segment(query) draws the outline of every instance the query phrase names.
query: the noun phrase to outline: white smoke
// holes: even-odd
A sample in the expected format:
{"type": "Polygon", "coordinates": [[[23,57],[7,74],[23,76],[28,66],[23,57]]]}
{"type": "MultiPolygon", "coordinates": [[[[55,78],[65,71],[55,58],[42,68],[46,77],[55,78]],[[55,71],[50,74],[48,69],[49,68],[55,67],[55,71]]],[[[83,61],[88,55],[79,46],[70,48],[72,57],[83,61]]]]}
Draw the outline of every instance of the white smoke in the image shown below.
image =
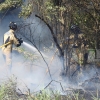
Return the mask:
{"type": "MultiPolygon", "coordinates": [[[[33,22],[31,18],[27,20],[26,19],[26,24],[28,21],[28,23],[32,22],[36,24],[31,25],[31,29],[33,34],[33,40],[35,40],[35,43],[37,47],[41,47],[39,49],[43,56],[45,60],[45,62],[43,59],[40,54],[37,50],[36,48],[35,48],[31,45],[25,41],[23,45],[21,46],[29,52],[31,51],[32,52],[39,57],[37,60],[30,61],[26,58],[20,53],[19,54],[17,50],[16,53],[13,53],[12,60],[12,66],[13,64],[12,70],[12,74],[16,76],[18,79],[19,84],[18,87],[19,88],[23,91],[25,91],[24,89],[26,88],[25,85],[31,90],[31,92],[40,90],[46,87],[51,81],[50,73],[52,77],[52,80],[56,80],[50,84],[50,88],[52,88],[60,91],[62,90],[61,86],[59,82],[61,82],[62,85],[65,90],[70,87],[73,88],[78,88],[76,84],[75,86],[75,82],[71,82],[65,77],[61,77],[60,75],[62,67],[62,63],[58,57],[58,55],[54,55],[56,50],[55,47],[53,49],[49,48],[47,48],[51,50],[48,52],[41,52],[41,48],[45,47],[43,46],[47,47],[51,46],[52,37],[50,34],[50,32],[46,25],[43,24],[45,23],[40,22],[40,20],[34,18],[33,20],[33,22]],[[49,67],[50,72],[49,74],[48,68],[49,67]],[[53,55],[54,57],[52,60],[53,55]],[[35,32],[34,30],[35,28],[35,32]]],[[[2,45],[3,38],[3,34],[7,31],[9,30],[9,22],[11,21],[13,21],[17,22],[21,20],[17,17],[18,14],[13,15],[13,14],[10,13],[4,17],[0,23],[0,45],[2,45]]],[[[0,50],[0,80],[3,81],[8,77],[10,77],[9,73],[6,67],[5,66],[5,62],[2,55],[2,53],[0,50]]],[[[80,82],[84,82],[86,80],[90,78],[94,75],[96,71],[93,68],[92,70],[90,69],[89,73],[84,72],[84,76],[81,76],[79,80],[80,82]]],[[[22,31],[24,30],[23,28],[22,31]]],[[[22,38],[24,39],[23,36],[22,38]]]]}

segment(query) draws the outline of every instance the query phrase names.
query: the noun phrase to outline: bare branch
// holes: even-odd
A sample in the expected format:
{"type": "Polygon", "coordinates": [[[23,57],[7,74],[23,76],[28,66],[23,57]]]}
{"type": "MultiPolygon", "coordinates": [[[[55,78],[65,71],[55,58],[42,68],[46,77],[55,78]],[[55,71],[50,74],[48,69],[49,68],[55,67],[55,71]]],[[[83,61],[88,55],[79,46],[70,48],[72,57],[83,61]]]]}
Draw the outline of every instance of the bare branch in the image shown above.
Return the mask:
{"type": "Polygon", "coordinates": [[[44,19],[37,15],[34,15],[43,21],[48,27],[50,30],[53,37],[53,39],[60,53],[60,56],[63,56],[64,54],[64,53],[61,48],[59,44],[58,43],[57,38],[56,38],[54,33],[51,27],[44,19]]]}

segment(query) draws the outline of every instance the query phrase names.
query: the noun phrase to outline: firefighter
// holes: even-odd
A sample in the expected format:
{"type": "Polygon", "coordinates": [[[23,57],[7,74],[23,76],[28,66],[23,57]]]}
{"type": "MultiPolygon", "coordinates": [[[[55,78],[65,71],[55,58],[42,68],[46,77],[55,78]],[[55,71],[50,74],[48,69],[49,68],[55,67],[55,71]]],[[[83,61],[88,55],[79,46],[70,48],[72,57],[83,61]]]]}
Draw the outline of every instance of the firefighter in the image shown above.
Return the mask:
{"type": "Polygon", "coordinates": [[[17,47],[21,46],[21,42],[22,43],[24,42],[20,39],[19,39],[15,36],[15,32],[17,29],[17,24],[14,22],[10,22],[9,26],[10,30],[4,34],[3,43],[6,44],[9,42],[11,42],[7,45],[2,47],[3,56],[6,63],[6,65],[8,68],[8,70],[9,68],[11,72],[12,64],[12,50],[13,44],[17,47]]]}

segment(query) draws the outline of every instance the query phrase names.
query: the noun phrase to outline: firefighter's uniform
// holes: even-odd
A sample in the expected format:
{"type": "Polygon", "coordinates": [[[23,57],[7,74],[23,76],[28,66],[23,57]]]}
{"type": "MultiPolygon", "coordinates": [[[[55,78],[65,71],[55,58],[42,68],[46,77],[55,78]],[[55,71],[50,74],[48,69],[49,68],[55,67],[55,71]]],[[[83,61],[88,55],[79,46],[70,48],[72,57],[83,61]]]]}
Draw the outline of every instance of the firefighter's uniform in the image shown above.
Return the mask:
{"type": "Polygon", "coordinates": [[[14,33],[14,30],[10,29],[9,31],[4,34],[4,41],[3,39],[4,44],[8,43],[9,42],[11,43],[6,46],[2,47],[3,56],[6,62],[6,66],[11,69],[12,65],[11,61],[12,59],[12,54],[11,56],[12,51],[12,47],[14,43],[16,45],[14,46],[19,46],[20,44],[17,38],[14,33]]]}

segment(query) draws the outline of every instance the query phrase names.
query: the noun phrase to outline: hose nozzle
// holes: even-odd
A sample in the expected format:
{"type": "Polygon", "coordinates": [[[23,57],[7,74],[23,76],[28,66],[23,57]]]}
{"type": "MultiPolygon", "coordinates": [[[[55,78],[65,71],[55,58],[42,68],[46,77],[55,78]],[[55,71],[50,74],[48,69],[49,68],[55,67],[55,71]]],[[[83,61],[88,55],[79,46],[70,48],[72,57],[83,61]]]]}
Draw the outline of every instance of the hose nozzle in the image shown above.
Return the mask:
{"type": "Polygon", "coordinates": [[[23,39],[21,38],[17,40],[20,42],[18,43],[23,43],[23,39]]]}

